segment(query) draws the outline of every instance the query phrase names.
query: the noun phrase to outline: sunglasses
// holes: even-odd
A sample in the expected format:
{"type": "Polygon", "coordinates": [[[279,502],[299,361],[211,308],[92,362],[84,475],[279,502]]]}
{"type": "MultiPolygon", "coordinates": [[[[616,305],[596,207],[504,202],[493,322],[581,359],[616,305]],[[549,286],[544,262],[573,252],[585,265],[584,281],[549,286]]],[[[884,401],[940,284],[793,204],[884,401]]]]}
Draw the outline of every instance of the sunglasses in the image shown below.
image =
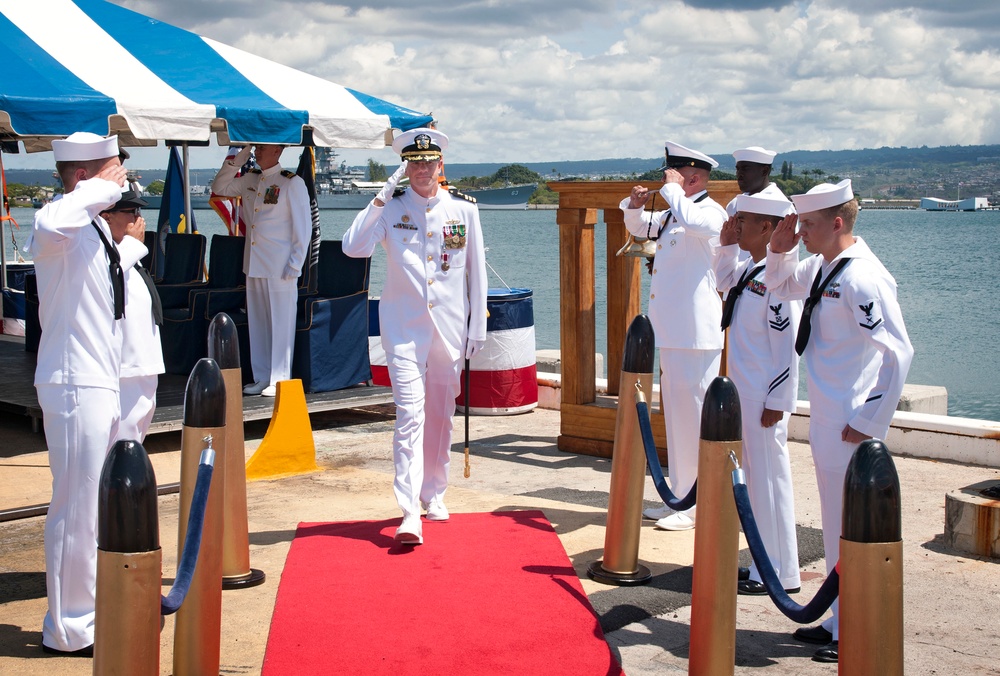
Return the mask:
{"type": "Polygon", "coordinates": [[[141,209],[137,207],[135,208],[112,209],[109,213],[122,213],[137,216],[141,214],[141,209]]]}

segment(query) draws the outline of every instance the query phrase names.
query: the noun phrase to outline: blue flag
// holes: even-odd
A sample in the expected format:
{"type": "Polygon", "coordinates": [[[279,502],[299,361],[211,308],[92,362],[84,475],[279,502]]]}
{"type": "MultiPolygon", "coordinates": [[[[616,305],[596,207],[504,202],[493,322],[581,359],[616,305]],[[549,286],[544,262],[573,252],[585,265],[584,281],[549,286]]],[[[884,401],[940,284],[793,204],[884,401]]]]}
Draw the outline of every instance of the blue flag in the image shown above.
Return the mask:
{"type": "Polygon", "coordinates": [[[186,223],[185,212],[183,165],[177,147],[171,147],[170,154],[158,219],[155,258],[155,269],[159,278],[164,267],[164,262],[166,235],[170,233],[192,233],[197,231],[193,211],[191,227],[186,223]]]}

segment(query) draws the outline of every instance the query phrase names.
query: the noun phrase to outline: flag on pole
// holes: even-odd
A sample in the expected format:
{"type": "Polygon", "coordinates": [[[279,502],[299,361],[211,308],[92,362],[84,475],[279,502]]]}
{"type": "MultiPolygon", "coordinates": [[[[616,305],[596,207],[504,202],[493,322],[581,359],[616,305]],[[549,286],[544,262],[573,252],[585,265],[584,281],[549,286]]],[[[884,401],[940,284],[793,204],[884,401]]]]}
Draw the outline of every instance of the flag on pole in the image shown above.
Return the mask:
{"type": "MultiPolygon", "coordinates": [[[[226,226],[229,236],[246,236],[246,225],[242,215],[240,198],[231,198],[218,195],[212,192],[209,199],[209,204],[226,226]]],[[[252,153],[251,156],[236,175],[241,176],[254,167],[254,158],[252,153]]],[[[230,146],[225,161],[231,161],[241,150],[241,146],[230,146]]]]}
{"type": "Polygon", "coordinates": [[[313,147],[305,147],[301,155],[296,174],[302,178],[305,183],[309,197],[312,226],[312,234],[309,247],[307,261],[308,276],[307,289],[309,293],[316,293],[318,286],[318,277],[317,270],[321,237],[319,212],[315,186],[315,152],[313,147]]]}
{"type": "Polygon", "coordinates": [[[155,261],[155,270],[163,271],[166,235],[170,233],[196,232],[195,218],[193,212],[191,227],[186,223],[183,166],[177,147],[171,147],[170,154],[157,225],[157,231],[155,261]]]}

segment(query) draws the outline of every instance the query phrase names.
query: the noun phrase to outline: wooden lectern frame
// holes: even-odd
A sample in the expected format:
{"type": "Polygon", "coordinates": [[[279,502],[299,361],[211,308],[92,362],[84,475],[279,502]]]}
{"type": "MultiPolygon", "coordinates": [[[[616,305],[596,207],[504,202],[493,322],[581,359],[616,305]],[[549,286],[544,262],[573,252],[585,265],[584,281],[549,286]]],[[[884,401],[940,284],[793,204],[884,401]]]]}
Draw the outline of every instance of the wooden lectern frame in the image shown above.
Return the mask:
{"type": "MultiPolygon", "coordinates": [[[[639,258],[615,256],[627,237],[623,212],[617,207],[629,194],[636,181],[566,182],[548,182],[548,187],[559,194],[559,206],[556,219],[559,230],[560,284],[561,414],[558,448],[563,451],[605,457],[612,456],[621,365],[627,329],[633,318],[643,311],[640,274],[646,274],[639,258]],[[608,383],[607,396],[598,397],[596,387],[595,244],[594,230],[599,210],[603,210],[607,230],[605,255],[607,264],[607,357],[608,383]]],[[[712,181],[709,186],[710,196],[723,207],[740,192],[736,181],[712,181]]],[[[662,413],[657,405],[650,413],[657,446],[664,461],[666,444],[662,413]]],[[[649,181],[649,188],[660,187],[649,181]]]]}

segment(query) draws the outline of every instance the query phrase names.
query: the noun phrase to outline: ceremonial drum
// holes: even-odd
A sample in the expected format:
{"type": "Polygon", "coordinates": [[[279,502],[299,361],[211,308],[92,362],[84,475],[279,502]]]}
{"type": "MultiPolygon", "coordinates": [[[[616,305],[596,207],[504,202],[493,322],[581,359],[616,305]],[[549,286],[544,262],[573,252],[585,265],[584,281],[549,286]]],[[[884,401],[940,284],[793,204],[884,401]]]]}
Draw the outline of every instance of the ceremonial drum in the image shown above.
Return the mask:
{"type": "MultiPolygon", "coordinates": [[[[472,358],[470,366],[469,413],[483,415],[504,415],[522,413],[538,407],[538,396],[532,290],[512,287],[512,289],[490,289],[487,298],[487,336],[484,348],[472,358]]],[[[462,391],[456,401],[459,412],[465,412],[465,376],[464,371],[461,378],[462,391]]]]}

